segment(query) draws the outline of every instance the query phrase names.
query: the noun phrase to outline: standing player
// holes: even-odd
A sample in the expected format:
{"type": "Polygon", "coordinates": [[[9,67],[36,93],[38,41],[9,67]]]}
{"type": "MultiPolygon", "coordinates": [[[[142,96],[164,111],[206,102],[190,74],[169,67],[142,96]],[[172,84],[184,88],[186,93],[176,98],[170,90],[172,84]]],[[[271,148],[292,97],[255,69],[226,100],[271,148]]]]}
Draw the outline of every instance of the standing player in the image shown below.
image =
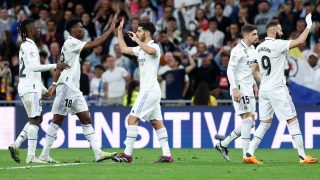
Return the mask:
{"type": "Polygon", "coordinates": [[[253,156],[256,149],[260,143],[266,132],[270,127],[274,113],[275,113],[279,121],[286,121],[288,126],[289,132],[292,137],[298,151],[300,162],[304,164],[309,163],[315,163],[319,161],[317,159],[306,155],[304,151],[304,144],[297,117],[296,111],[288,91],[286,84],[286,79],[284,75],[287,54],[290,48],[296,47],[305,41],[309,33],[312,23],[311,14],[307,14],[306,19],[307,27],[297,39],[293,40],[283,40],[277,39],[283,35],[281,26],[277,21],[271,22],[267,25],[267,36],[264,42],[257,47],[259,68],[261,75],[261,80],[259,96],[259,113],[261,122],[254,134],[254,138],[250,143],[248,151],[243,163],[263,164],[253,156]]]}
{"type": "Polygon", "coordinates": [[[238,45],[233,48],[231,52],[230,60],[228,65],[227,74],[230,84],[230,90],[233,101],[233,105],[235,110],[235,114],[240,116],[242,120],[242,125],[234,129],[224,140],[217,144],[215,148],[220,152],[224,159],[229,160],[228,152],[227,147],[230,142],[237,138],[241,135],[242,137],[243,159],[245,157],[250,141],[251,128],[254,126],[255,114],[256,107],[255,94],[257,97],[258,90],[257,86],[253,78],[252,71],[252,67],[253,65],[257,66],[256,61],[256,51],[254,46],[252,45],[258,43],[258,36],[257,27],[249,24],[242,27],[241,31],[243,38],[238,45]]]}
{"type": "Polygon", "coordinates": [[[63,69],[69,67],[67,64],[62,64],[60,63],[56,64],[40,65],[40,61],[39,52],[37,47],[34,41],[38,40],[40,36],[40,30],[37,24],[34,19],[28,18],[23,21],[20,25],[18,29],[20,35],[23,42],[20,47],[19,54],[20,65],[19,66],[19,77],[18,92],[21,99],[28,115],[29,121],[24,127],[22,131],[17,138],[14,144],[11,144],[8,149],[9,149],[11,156],[16,162],[20,163],[18,149],[23,141],[25,141],[28,137],[28,153],[26,163],[47,163],[42,161],[35,157],[35,152],[37,143],[39,126],[42,121],[42,113],[41,115],[42,107],[41,101],[42,95],[47,94],[47,89],[43,86],[41,76],[41,72],[50,70],[58,68],[59,69],[63,69]]]}
{"type": "Polygon", "coordinates": [[[117,162],[121,162],[132,163],[132,153],[134,144],[138,134],[138,125],[139,121],[150,121],[155,129],[162,148],[163,154],[157,162],[164,163],[169,163],[173,162],[173,158],[171,155],[168,143],[168,136],[167,131],[163,123],[160,104],[161,96],[161,92],[159,84],[157,80],[157,73],[160,57],[160,46],[152,41],[152,36],[155,32],[155,28],[153,24],[148,22],[146,23],[140,23],[136,33],[130,32],[129,33],[130,38],[139,45],[132,48],[127,46],[124,41],[123,34],[124,19],[123,18],[118,28],[118,32],[119,44],[122,52],[126,54],[134,55],[138,57],[140,73],[140,93],[135,102],[129,115],[127,131],[127,136],[125,142],[126,146],[125,151],[112,159],[117,162]]]}
{"type": "Polygon", "coordinates": [[[102,151],[99,146],[92,125],[91,118],[88,111],[88,107],[83,95],[79,88],[80,84],[80,52],[84,49],[91,49],[100,45],[105,42],[105,41],[112,32],[115,27],[117,16],[115,16],[109,29],[100,37],[93,41],[87,42],[80,41],[84,38],[85,30],[79,19],[72,19],[67,22],[65,28],[71,34],[66,41],[65,41],[61,51],[61,61],[69,64],[71,68],[61,72],[60,76],[56,76],[54,80],[53,86],[50,87],[49,92],[51,94],[56,90],[56,96],[52,107],[53,119],[46,133],[46,141],[39,159],[49,162],[56,162],[49,155],[49,151],[53,143],[56,138],[57,132],[63,121],[65,116],[69,113],[77,115],[81,122],[84,135],[89,142],[94,152],[96,162],[99,162],[108,159],[112,156],[116,155],[116,153],[110,153],[102,151]]]}

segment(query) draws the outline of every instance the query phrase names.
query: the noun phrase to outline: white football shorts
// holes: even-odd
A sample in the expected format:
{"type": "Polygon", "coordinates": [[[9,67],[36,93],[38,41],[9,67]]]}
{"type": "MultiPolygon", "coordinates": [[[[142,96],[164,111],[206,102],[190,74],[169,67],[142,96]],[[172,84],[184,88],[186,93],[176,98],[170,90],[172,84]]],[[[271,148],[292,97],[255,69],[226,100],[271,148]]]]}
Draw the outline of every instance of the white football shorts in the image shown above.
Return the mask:
{"type": "Polygon", "coordinates": [[[142,121],[159,120],[163,120],[161,112],[160,102],[161,98],[161,95],[162,94],[149,91],[145,91],[147,92],[140,93],[135,102],[134,103],[134,104],[129,115],[131,115],[137,117],[142,121]]]}
{"type": "Polygon", "coordinates": [[[42,106],[41,99],[42,95],[41,93],[33,92],[29,92],[31,93],[27,93],[20,97],[22,101],[26,111],[29,118],[33,118],[37,116],[40,116],[42,111],[42,106]]]}
{"type": "MultiPolygon", "coordinates": [[[[241,96],[241,98],[240,103],[237,102],[233,100],[233,104],[234,110],[235,108],[235,113],[236,115],[240,115],[245,113],[250,112],[253,114],[255,114],[256,108],[256,100],[254,96],[241,96]]],[[[233,99],[233,97],[231,98],[233,99]]]]}
{"type": "Polygon", "coordinates": [[[73,115],[80,112],[88,111],[88,107],[85,99],[82,93],[80,92],[76,92],[74,91],[66,85],[64,84],[58,84],[57,88],[56,89],[56,95],[52,108],[52,113],[61,115],[66,116],[69,112],[73,115]]]}
{"type": "Polygon", "coordinates": [[[290,119],[297,115],[295,108],[288,90],[287,87],[277,87],[271,91],[260,91],[259,94],[259,112],[260,120],[265,120],[272,119],[274,114],[275,113],[279,121],[282,121],[290,119]]]}

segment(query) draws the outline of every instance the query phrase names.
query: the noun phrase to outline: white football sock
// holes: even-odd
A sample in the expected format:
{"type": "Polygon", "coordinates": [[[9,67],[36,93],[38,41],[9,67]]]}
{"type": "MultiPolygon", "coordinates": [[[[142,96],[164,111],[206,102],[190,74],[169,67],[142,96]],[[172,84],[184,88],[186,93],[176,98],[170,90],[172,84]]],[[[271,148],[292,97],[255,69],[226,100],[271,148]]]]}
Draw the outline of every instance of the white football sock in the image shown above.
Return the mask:
{"type": "Polygon", "coordinates": [[[14,143],[16,146],[16,148],[20,148],[21,144],[27,139],[27,133],[29,125],[29,123],[30,122],[26,123],[23,129],[20,133],[18,137],[17,138],[14,143]]]}
{"type": "Polygon", "coordinates": [[[289,124],[288,125],[289,132],[292,137],[298,151],[299,155],[300,156],[305,159],[306,157],[306,155],[304,149],[304,144],[302,135],[299,125],[298,119],[297,119],[289,124]]]}
{"type": "Polygon", "coordinates": [[[232,131],[222,142],[221,140],[221,146],[226,147],[234,140],[241,136],[241,131],[242,125],[239,126],[232,131]]]}
{"type": "Polygon", "coordinates": [[[156,131],[158,138],[159,141],[161,145],[163,153],[163,156],[171,156],[171,155],[168,143],[168,136],[166,128],[162,128],[158,130],[156,130],[156,131]]]}
{"type": "Polygon", "coordinates": [[[271,127],[271,123],[267,123],[261,122],[260,123],[254,134],[253,140],[251,141],[249,146],[248,153],[252,156],[254,156],[254,153],[255,151],[258,147],[265,134],[270,127],[271,127]]]}
{"type": "Polygon", "coordinates": [[[35,156],[35,152],[37,144],[38,137],[38,133],[39,127],[35,126],[37,125],[29,124],[27,133],[28,139],[28,156],[35,156]]]}
{"type": "Polygon", "coordinates": [[[49,156],[49,152],[53,143],[55,140],[57,136],[57,131],[59,130],[59,126],[56,124],[52,122],[51,122],[48,129],[47,129],[45,141],[41,155],[42,157],[46,157],[49,156]]]}
{"type": "Polygon", "coordinates": [[[242,143],[243,153],[243,157],[246,157],[246,153],[248,149],[250,142],[251,129],[252,127],[253,121],[251,117],[248,118],[243,120],[242,121],[241,133],[242,143]]]}
{"type": "Polygon", "coordinates": [[[138,133],[138,126],[136,126],[128,125],[127,130],[127,136],[125,142],[126,147],[124,153],[127,155],[132,155],[133,147],[137,137],[138,133]]]}
{"type": "Polygon", "coordinates": [[[86,138],[89,142],[94,152],[95,156],[98,156],[102,150],[101,150],[96,137],[95,132],[92,126],[92,124],[88,124],[86,125],[82,124],[83,133],[86,138]]]}

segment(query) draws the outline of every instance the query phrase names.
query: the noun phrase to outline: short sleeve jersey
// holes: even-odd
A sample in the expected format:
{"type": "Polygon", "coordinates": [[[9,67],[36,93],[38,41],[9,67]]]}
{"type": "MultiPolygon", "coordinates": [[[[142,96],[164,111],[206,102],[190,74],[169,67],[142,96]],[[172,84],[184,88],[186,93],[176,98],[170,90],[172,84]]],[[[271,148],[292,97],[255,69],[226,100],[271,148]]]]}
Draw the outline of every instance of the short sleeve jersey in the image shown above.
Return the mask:
{"type": "Polygon", "coordinates": [[[254,81],[252,73],[252,64],[256,62],[257,54],[255,49],[253,45],[249,47],[241,40],[242,41],[238,44],[232,49],[228,66],[233,66],[235,69],[235,76],[236,86],[238,87],[230,87],[230,92],[232,92],[231,90],[235,88],[239,88],[241,95],[253,96],[253,85],[254,81]]]}
{"type": "Polygon", "coordinates": [[[81,68],[80,63],[80,53],[87,42],[84,42],[71,36],[69,36],[67,40],[64,43],[61,52],[61,62],[67,64],[71,67],[62,71],[57,84],[62,83],[66,85],[74,91],[77,92],[81,92],[79,86],[80,88],[80,77],[81,73],[80,68],[81,68]]]}
{"type": "Polygon", "coordinates": [[[261,79],[260,88],[261,91],[269,91],[279,86],[286,86],[286,79],[284,73],[286,62],[287,57],[290,44],[290,40],[278,40],[268,37],[267,37],[264,42],[260,44],[257,48],[258,56],[258,62],[261,75],[261,79]]]}
{"type": "Polygon", "coordinates": [[[147,43],[147,45],[152,47],[156,49],[156,53],[155,55],[151,55],[142,50],[142,48],[138,46],[132,48],[134,55],[138,57],[139,66],[140,78],[140,91],[143,92],[148,91],[152,91],[157,93],[161,93],[160,87],[157,78],[157,73],[159,65],[161,53],[160,55],[160,48],[158,44],[154,43],[153,39],[147,43]]]}
{"type": "Polygon", "coordinates": [[[33,40],[32,40],[28,38],[23,42],[20,47],[19,54],[19,77],[18,92],[20,96],[30,92],[37,92],[41,93],[44,86],[43,86],[41,78],[41,72],[34,72],[32,69],[32,65],[33,67],[36,63],[40,65],[40,61],[39,52],[37,47],[33,40]]]}

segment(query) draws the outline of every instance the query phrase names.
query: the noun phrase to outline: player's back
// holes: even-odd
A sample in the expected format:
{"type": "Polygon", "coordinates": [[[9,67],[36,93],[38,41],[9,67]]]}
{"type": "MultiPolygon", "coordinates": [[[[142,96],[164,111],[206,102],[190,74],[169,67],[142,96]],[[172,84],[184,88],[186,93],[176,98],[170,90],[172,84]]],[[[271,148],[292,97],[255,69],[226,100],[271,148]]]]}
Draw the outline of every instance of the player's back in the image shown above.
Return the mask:
{"type": "Polygon", "coordinates": [[[269,91],[275,88],[275,87],[284,86],[286,85],[286,80],[284,74],[285,66],[287,55],[289,49],[290,41],[286,40],[280,40],[267,37],[263,43],[262,43],[256,48],[258,52],[258,62],[261,75],[261,79],[260,88],[261,91],[269,91]]]}
{"type": "Polygon", "coordinates": [[[19,77],[18,92],[20,96],[30,92],[41,92],[43,86],[41,80],[41,72],[34,72],[32,68],[33,68],[34,63],[40,63],[40,59],[38,49],[35,43],[31,39],[27,38],[26,41],[23,42],[20,47],[19,54],[19,77]]]}
{"type": "Polygon", "coordinates": [[[74,91],[79,92],[81,92],[79,88],[80,86],[80,77],[81,73],[80,68],[81,68],[80,63],[80,53],[83,47],[86,43],[79,40],[71,36],[69,36],[67,40],[64,43],[61,52],[61,63],[65,63],[69,65],[71,67],[62,71],[57,84],[61,83],[65,84],[74,91]]]}

